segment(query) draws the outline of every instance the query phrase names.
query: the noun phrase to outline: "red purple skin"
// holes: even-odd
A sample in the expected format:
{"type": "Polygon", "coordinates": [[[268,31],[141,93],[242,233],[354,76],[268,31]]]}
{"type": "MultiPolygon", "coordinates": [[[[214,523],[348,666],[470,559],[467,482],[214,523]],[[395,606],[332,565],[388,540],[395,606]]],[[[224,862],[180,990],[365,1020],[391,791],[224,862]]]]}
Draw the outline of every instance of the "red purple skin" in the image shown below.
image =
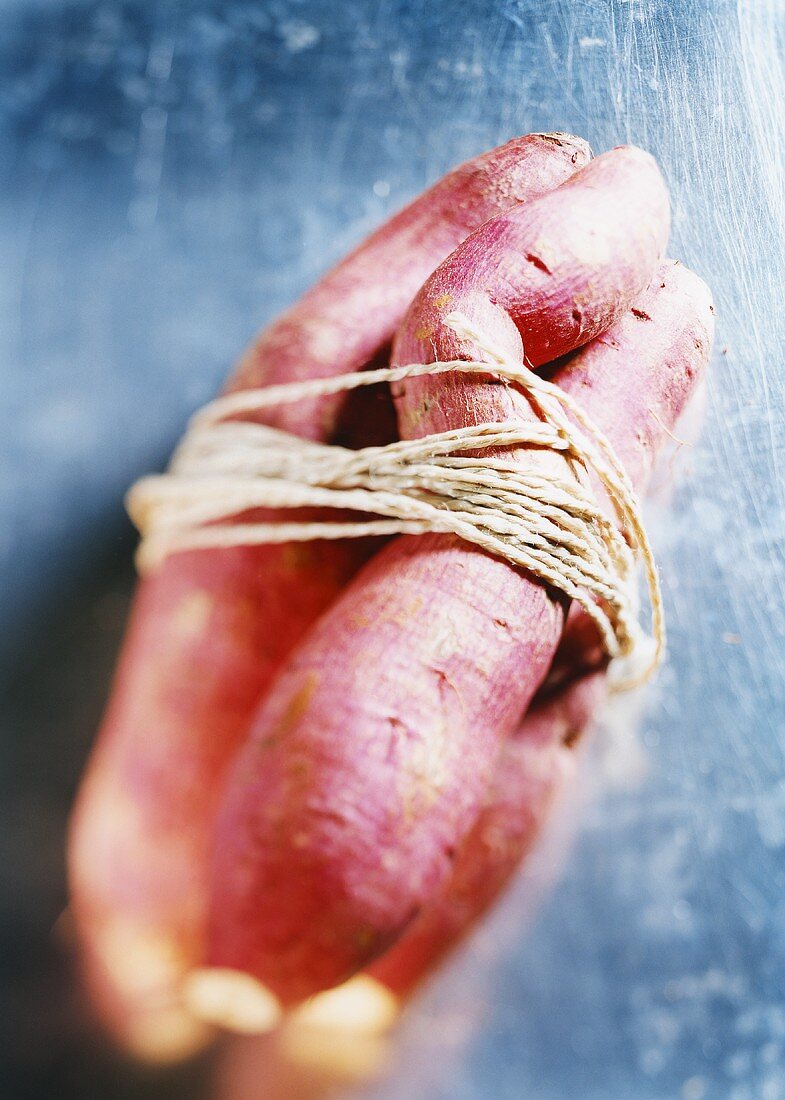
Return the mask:
{"type": "MultiPolygon", "coordinates": [[[[259,712],[252,737],[233,770],[216,830],[210,962],[250,971],[288,1004],[341,981],[387,948],[447,879],[455,853],[478,816],[503,741],[514,730],[553,658],[564,621],[564,600],[520,571],[446,536],[395,539],[350,584],[293,655],[259,712]]],[[[634,481],[642,479],[656,444],[674,422],[708,346],[708,294],[696,278],[667,267],[647,297],[640,293],[655,273],[668,231],[667,195],[656,165],[641,151],[622,149],[600,158],[558,191],[498,219],[468,240],[428,282],[408,314],[393,354],[396,363],[467,353],[436,318],[460,307],[520,359],[520,334],[499,302],[521,317],[554,318],[548,335],[526,333],[526,347],[535,362],[567,352],[572,341],[590,338],[617,316],[613,330],[555,375],[609,434],[634,481]],[[672,332],[646,319],[685,293],[706,299],[679,358],[670,359],[672,332]],[[564,271],[554,245],[577,226],[594,247],[585,264],[586,248],[563,247],[564,271]],[[536,245],[553,276],[529,259],[536,245]],[[570,292],[548,290],[551,277],[570,292]]],[[[398,406],[403,435],[530,413],[522,398],[506,388],[445,376],[408,383],[398,406]]]]}
{"type": "MultiPolygon", "coordinates": [[[[126,1015],[173,996],[180,977],[203,959],[208,852],[220,783],[275,672],[290,651],[376,545],[363,543],[276,546],[190,552],[171,557],[139,584],[110,702],[72,820],[69,855],[72,903],[89,978],[112,1029],[122,1037],[126,1015]],[[134,953],[134,944],[161,964],[148,983],[123,985],[116,962],[134,953]]],[[[474,228],[498,212],[559,185],[591,156],[584,142],[563,135],[521,137],[456,169],[368,239],[262,334],[231,380],[229,390],[359,369],[384,351],[415,292],[432,269],[474,228]]],[[[315,440],[341,436],[345,431],[343,405],[334,398],[271,410],[265,421],[315,440]]]]}

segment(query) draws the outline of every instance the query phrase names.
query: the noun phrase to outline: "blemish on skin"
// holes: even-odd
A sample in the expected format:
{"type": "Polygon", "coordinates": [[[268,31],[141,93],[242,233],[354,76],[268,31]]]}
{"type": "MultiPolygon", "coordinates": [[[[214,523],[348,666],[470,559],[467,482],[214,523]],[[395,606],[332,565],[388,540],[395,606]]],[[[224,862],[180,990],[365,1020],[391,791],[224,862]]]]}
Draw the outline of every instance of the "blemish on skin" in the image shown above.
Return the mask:
{"type": "Polygon", "coordinates": [[[430,339],[433,330],[430,326],[424,325],[417,328],[414,334],[416,340],[424,342],[430,339]]]}
{"type": "Polygon", "coordinates": [[[631,312],[636,318],[649,321],[651,320],[651,316],[643,310],[632,307],[631,312]]]}
{"type": "Polygon", "coordinates": [[[410,785],[405,790],[402,809],[404,819],[410,826],[428,812],[439,801],[449,777],[443,769],[437,773],[444,747],[442,744],[438,753],[432,750],[429,752],[427,746],[418,745],[415,753],[407,769],[407,780],[410,785]]]}
{"type": "Polygon", "coordinates": [[[317,559],[313,547],[306,543],[286,543],[282,549],[283,564],[286,569],[295,572],[309,570],[315,566],[317,559]]]}
{"type": "Polygon", "coordinates": [[[433,304],[437,309],[445,308],[452,302],[453,296],[448,292],[446,292],[434,299],[433,304]]]}
{"type": "MultiPolygon", "coordinates": [[[[290,698],[280,719],[275,723],[273,731],[268,735],[259,740],[258,747],[265,750],[270,749],[291,731],[299,722],[307,710],[320,679],[319,675],[315,670],[307,673],[301,686],[290,698]]],[[[290,772],[294,770],[291,761],[289,767],[290,772]]]]}
{"type": "Polygon", "coordinates": [[[380,623],[390,623],[395,626],[403,627],[416,617],[423,607],[423,599],[420,597],[416,597],[400,607],[390,607],[381,611],[374,619],[374,623],[377,627],[380,623]]]}
{"type": "Polygon", "coordinates": [[[386,721],[390,727],[390,736],[387,747],[386,760],[386,764],[393,764],[396,760],[398,749],[402,742],[408,741],[419,736],[418,734],[411,730],[401,719],[394,715],[386,717],[386,721]]]}
{"type": "Polygon", "coordinates": [[[562,744],[567,748],[572,748],[579,740],[583,731],[579,726],[570,726],[563,735],[562,740],[562,744]]]}
{"type": "Polygon", "coordinates": [[[289,728],[299,722],[308,708],[320,678],[317,672],[311,670],[306,676],[302,685],[291,698],[284,713],[281,723],[285,728],[289,728]]]}
{"type": "Polygon", "coordinates": [[[204,631],[208,623],[214,604],[214,599],[205,591],[195,591],[190,593],[181,600],[173,615],[174,628],[178,634],[192,637],[197,636],[204,631]]]}
{"type": "Polygon", "coordinates": [[[288,762],[288,772],[293,776],[299,778],[310,776],[313,770],[311,761],[300,757],[292,760],[288,762]]]}
{"type": "Polygon", "coordinates": [[[377,942],[378,936],[377,930],[368,926],[367,927],[358,929],[354,937],[355,942],[362,951],[371,947],[377,942]]]}
{"type": "Polygon", "coordinates": [[[460,693],[455,684],[445,671],[439,668],[432,667],[431,671],[435,674],[439,688],[440,695],[445,698],[448,693],[453,694],[460,699],[460,693]]]}
{"type": "Polygon", "coordinates": [[[545,133],[538,133],[531,135],[534,137],[538,137],[559,147],[562,147],[564,143],[560,135],[557,133],[543,132],[545,133]]]}
{"type": "Polygon", "coordinates": [[[421,402],[417,406],[407,410],[405,421],[407,434],[413,434],[414,430],[420,425],[423,419],[430,411],[434,403],[430,398],[424,397],[421,402]]]}
{"type": "Polygon", "coordinates": [[[539,270],[550,276],[551,272],[542,258],[533,253],[525,253],[525,259],[539,270]]]}

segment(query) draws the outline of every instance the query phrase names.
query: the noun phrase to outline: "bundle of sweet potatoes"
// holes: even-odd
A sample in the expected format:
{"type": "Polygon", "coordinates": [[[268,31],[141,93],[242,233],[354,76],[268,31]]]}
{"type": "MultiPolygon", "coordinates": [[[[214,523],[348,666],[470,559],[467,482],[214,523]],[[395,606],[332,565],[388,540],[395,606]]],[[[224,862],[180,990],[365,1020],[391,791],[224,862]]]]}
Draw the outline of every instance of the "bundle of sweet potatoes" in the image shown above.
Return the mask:
{"type": "MultiPolygon", "coordinates": [[[[206,1017],[248,1029],[365,969],[397,994],[405,993],[496,897],[536,837],[552,800],[572,766],[572,745],[604,695],[605,661],[593,623],[556,590],[450,535],[398,536],[394,538],[197,550],[173,554],[141,581],[105,722],[78,799],[70,845],[72,895],[88,983],[109,1026],[128,1046],[153,1056],[175,1056],[202,1042],[206,1017]]],[[[491,336],[509,358],[541,369],[574,397],[610,440],[637,490],[643,493],[656,455],[696,386],[709,356],[713,327],[711,296],[699,278],[664,256],[669,227],[668,192],[653,158],[634,147],[617,148],[594,159],[584,141],[565,135],[534,134],[509,143],[456,169],[376,232],[262,334],[228,383],[232,390],[359,370],[367,365],[421,363],[475,356],[443,319],[458,309],[491,336]]],[[[523,394],[490,378],[446,373],[407,379],[394,393],[398,435],[411,438],[462,426],[535,416],[523,394]]],[[[264,421],[310,439],[358,444],[387,437],[387,405],[377,395],[358,408],[334,395],[265,412],[264,421]]],[[[570,477],[563,457],[527,447],[508,457],[529,470],[570,477]]]]}

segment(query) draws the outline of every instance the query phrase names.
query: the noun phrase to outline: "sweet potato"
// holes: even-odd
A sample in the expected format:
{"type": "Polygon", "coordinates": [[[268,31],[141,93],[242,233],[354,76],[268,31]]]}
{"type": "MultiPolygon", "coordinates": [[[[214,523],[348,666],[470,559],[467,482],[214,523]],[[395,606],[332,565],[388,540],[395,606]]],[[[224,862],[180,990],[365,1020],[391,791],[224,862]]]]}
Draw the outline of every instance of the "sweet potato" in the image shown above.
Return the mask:
{"type": "MultiPolygon", "coordinates": [[[[597,630],[582,608],[571,607],[569,635],[566,629],[559,647],[560,682],[528,712],[517,732],[505,743],[481,814],[458,852],[448,882],[400,938],[367,972],[402,999],[460,941],[497,897],[534,844],[554,798],[573,768],[572,747],[591,721],[605,696],[605,676],[600,667],[603,661],[597,630]]],[[[598,375],[597,359],[606,356],[659,356],[663,366],[676,363],[689,379],[689,393],[694,392],[708,359],[714,329],[710,295],[695,276],[682,267],[669,265],[662,272],[662,279],[640,300],[637,314],[631,313],[572,362],[572,371],[580,371],[586,386],[598,375]],[[641,313],[646,311],[651,324],[640,325],[641,313]],[[652,326],[659,330],[655,340],[649,334],[652,326]]],[[[641,490],[648,482],[651,463],[661,440],[647,440],[639,480],[641,490]]]]}
{"type": "MultiPolygon", "coordinates": [[[[168,560],[140,584],[108,711],[77,804],[70,837],[70,868],[73,909],[83,945],[87,976],[107,1022],[126,1043],[156,1057],[178,1054],[203,1038],[179,1010],[177,989],[181,975],[201,959],[205,905],[205,866],[218,784],[275,669],[369,551],[355,544],[243,548],[185,553],[168,560]]],[[[414,292],[438,262],[475,227],[511,205],[549,190],[571,175],[591,155],[582,140],[554,135],[533,135],[514,141],[455,170],[366,241],[263,333],[232,379],[230,389],[358,369],[384,351],[414,292]]],[[[341,403],[334,398],[275,409],[264,419],[313,439],[328,439],[340,431],[341,403]]]]}
{"type": "MultiPolygon", "coordinates": [[[[447,536],[396,539],[363,568],[292,656],[261,707],[250,741],[234,766],[217,824],[212,892],[211,963],[250,972],[288,1004],[337,983],[384,951],[446,880],[456,851],[478,814],[501,744],[515,727],[550,663],[563,626],[565,600],[522,572],[447,536]]],[[[394,348],[395,363],[473,356],[440,321],[450,310],[461,309],[520,361],[522,340],[536,365],[600,334],[630,306],[656,272],[667,234],[668,206],[665,188],[654,161],[639,150],[620,149],[600,157],[551,194],[499,217],[477,231],[430,278],[410,309],[394,348]]],[[[674,418],[688,390],[692,363],[671,364],[647,357],[628,362],[609,358],[614,369],[589,377],[569,364],[555,375],[609,434],[633,479],[639,478],[652,444],[674,418]]],[[[510,388],[445,375],[408,381],[398,398],[401,433],[410,436],[470,423],[533,415],[523,396],[510,388]]],[[[560,458],[519,454],[526,465],[560,469],[560,458]]]]}
{"type": "MultiPolygon", "coordinates": [[[[316,995],[290,1012],[279,1029],[268,1035],[237,1037],[221,1049],[212,1095],[223,1100],[275,1100],[328,1095],[331,1089],[362,1085],[367,1091],[386,1068],[393,1050],[389,1033],[408,1000],[423,979],[430,976],[479,915],[480,900],[490,896],[485,873],[490,869],[494,883],[506,878],[504,869],[537,838],[542,820],[541,792],[549,803],[548,779],[554,772],[564,781],[564,771],[575,772],[572,750],[559,744],[565,734],[577,734],[597,696],[594,690],[575,684],[560,692],[558,697],[532,706],[521,727],[505,746],[502,761],[511,756],[514,773],[524,781],[520,788],[505,779],[500,767],[491,789],[498,790],[458,854],[450,882],[393,947],[366,971],[338,987],[316,995]],[[549,743],[564,760],[530,759],[538,747],[544,752],[549,743]],[[525,792],[533,798],[523,811],[518,798],[525,792]],[[519,741],[528,747],[518,752],[519,741]],[[501,792],[507,789],[511,803],[501,792]],[[482,837],[477,837],[483,820],[482,837]]],[[[538,876],[536,898],[527,890],[527,900],[537,902],[540,893],[551,885],[551,864],[544,875],[538,876]]],[[[553,785],[562,796],[570,791],[573,783],[553,785]]],[[[603,673],[595,673],[594,682],[601,682],[603,673]]]]}
{"type": "MultiPolygon", "coordinates": [[[[604,659],[594,625],[580,606],[571,607],[569,628],[562,637],[546,693],[541,689],[519,728],[505,744],[479,818],[457,853],[449,879],[394,945],[358,976],[305,1002],[291,1014],[286,1026],[286,1037],[319,1035],[330,1043],[343,1034],[372,1037],[389,1028],[412,992],[462,940],[506,886],[536,843],[558,795],[560,803],[575,783],[574,749],[605,697],[604,659]]],[[[662,362],[691,362],[695,372],[690,387],[698,386],[709,348],[708,343],[695,344],[702,325],[710,335],[713,321],[709,297],[690,273],[677,266],[668,266],[655,290],[640,303],[662,335],[652,343],[648,327],[627,318],[573,361],[574,371],[582,367],[587,377],[594,373],[593,356],[662,356],[662,362]]],[[[640,489],[649,483],[648,461],[642,471],[640,489]]]]}

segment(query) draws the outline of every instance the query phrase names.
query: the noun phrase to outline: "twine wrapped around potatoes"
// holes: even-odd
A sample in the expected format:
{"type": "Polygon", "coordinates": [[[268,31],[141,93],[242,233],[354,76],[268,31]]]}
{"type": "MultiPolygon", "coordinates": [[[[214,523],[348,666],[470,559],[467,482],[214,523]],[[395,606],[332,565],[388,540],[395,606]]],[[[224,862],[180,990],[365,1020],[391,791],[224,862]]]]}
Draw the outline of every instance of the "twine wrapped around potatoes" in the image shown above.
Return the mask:
{"type": "Polygon", "coordinates": [[[664,615],[658,575],[636,495],[609,441],[567,394],[520,363],[510,362],[466,316],[453,312],[445,323],[478,349],[478,359],[408,365],[251,390],[218,398],[196,413],[165,474],[140,479],[127,495],[128,511],[143,536],[138,555],[139,569],[149,569],[174,552],[204,548],[397,534],[452,533],[525,570],[577,601],[596,624],[608,656],[625,659],[615,687],[630,688],[649,678],[663,658],[665,641],[664,615]],[[539,418],[534,424],[489,423],[358,450],[315,443],[266,426],[230,418],[280,404],[406,378],[452,371],[480,375],[493,374],[523,391],[539,418]],[[498,457],[475,456],[479,450],[522,447],[551,448],[566,457],[574,478],[565,479],[527,473],[498,457]],[[257,523],[237,520],[242,513],[259,508],[295,508],[308,506],[348,510],[384,518],[257,523]],[[639,624],[634,568],[636,555],[643,561],[650,597],[653,646],[639,624]],[[588,482],[593,472],[616,512],[619,527],[602,510],[588,482]]]}

